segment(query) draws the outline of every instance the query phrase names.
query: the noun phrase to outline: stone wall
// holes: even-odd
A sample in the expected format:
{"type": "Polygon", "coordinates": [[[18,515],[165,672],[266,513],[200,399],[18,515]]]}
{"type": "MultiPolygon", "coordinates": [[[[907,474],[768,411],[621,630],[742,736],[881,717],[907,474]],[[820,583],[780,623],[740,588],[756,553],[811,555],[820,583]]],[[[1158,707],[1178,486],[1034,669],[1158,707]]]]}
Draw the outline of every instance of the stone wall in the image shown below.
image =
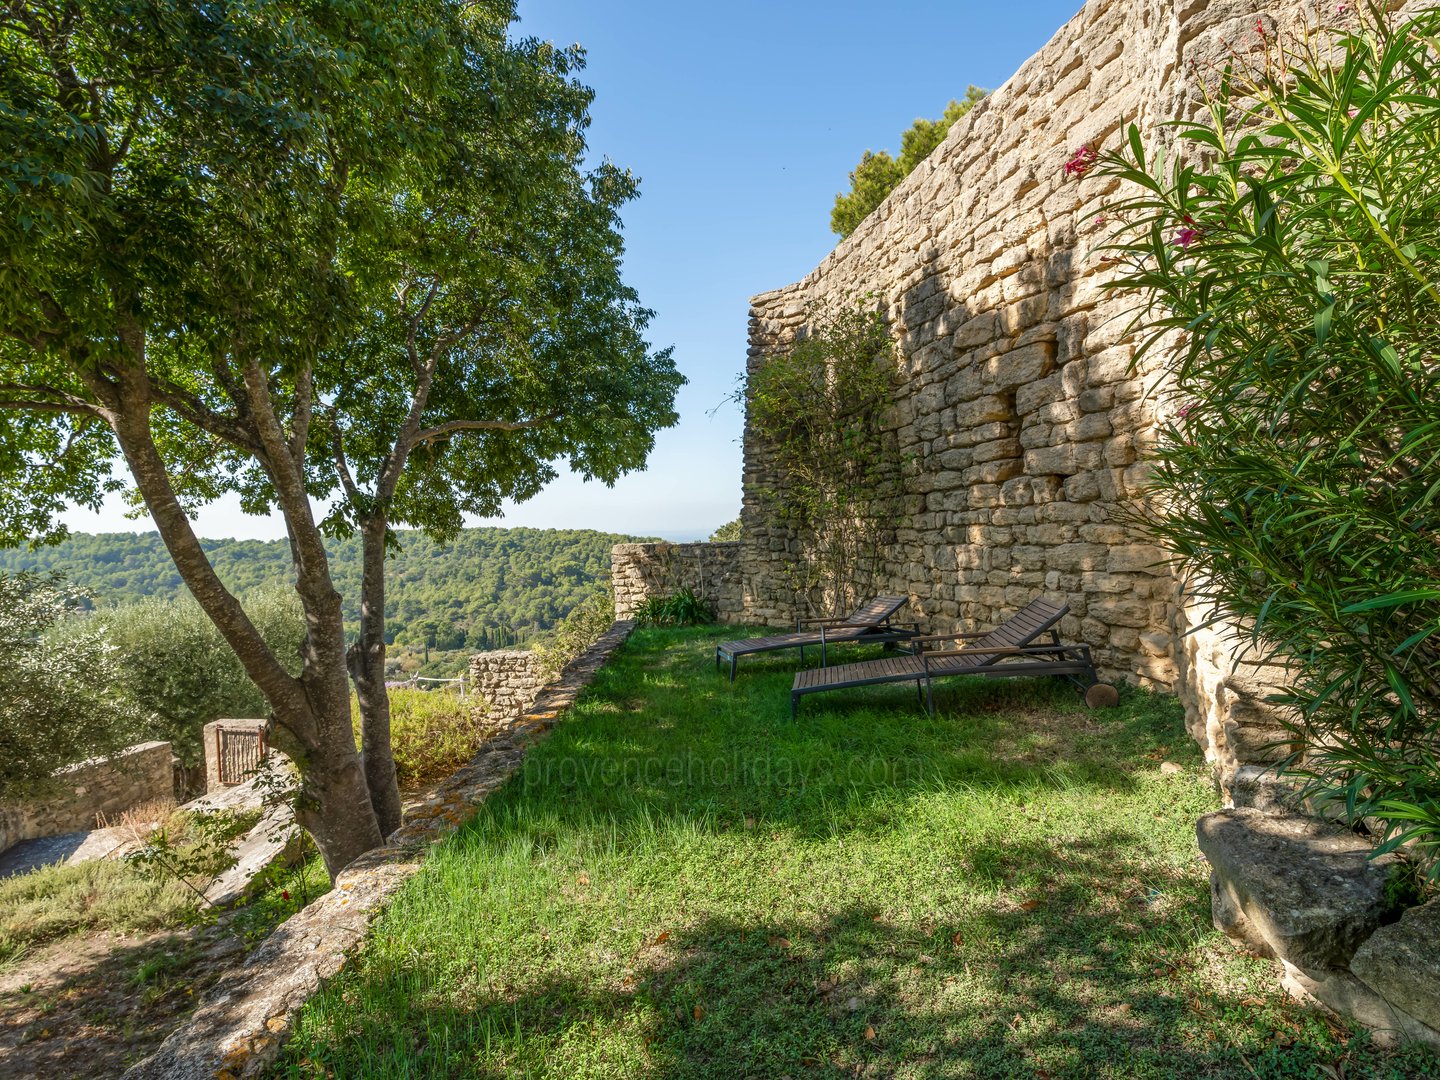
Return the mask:
{"type": "Polygon", "coordinates": [[[529,708],[548,678],[536,653],[518,650],[497,650],[477,654],[472,657],[469,670],[469,688],[488,705],[490,719],[496,721],[505,721],[519,715],[529,708]]]}
{"type": "Polygon", "coordinates": [[[58,789],[44,798],[0,804],[0,852],[21,841],[95,829],[97,814],[114,816],[143,803],[175,796],[171,746],[169,742],[149,742],[132,747],[111,758],[81,762],[57,772],[58,789]]]}
{"type": "Polygon", "coordinates": [[[647,598],[667,598],[686,586],[712,607],[719,622],[740,621],[744,591],[741,580],[741,542],[717,542],[712,543],[641,543],[616,545],[612,550],[612,587],[614,591],[616,618],[629,619],[647,598]]]}
{"type": "MultiPolygon", "coordinates": [[[[1199,108],[1199,81],[1234,52],[1246,53],[1317,10],[1333,17],[1335,5],[1308,1],[1092,0],[1004,85],[953,126],[946,141],[803,281],[753,298],[749,326],[749,369],[802,334],[818,315],[858,302],[877,305],[891,324],[902,376],[892,416],[906,468],[905,506],[875,590],[910,594],[914,614],[933,630],[992,625],[1038,594],[1066,602],[1072,611],[1059,629],[1068,639],[1089,643],[1105,676],[1180,692],[1192,727],[1228,786],[1238,766],[1265,758],[1276,727],[1260,702],[1275,672],[1232,665],[1237,638],[1218,629],[1186,630],[1205,621],[1187,610],[1164,556],[1121,512],[1146,489],[1146,455],[1167,412],[1162,350],[1134,368],[1134,342],[1125,336],[1128,299],[1101,290],[1109,271],[1093,250],[1108,231],[1097,212],[1116,182],[1095,176],[1066,179],[1062,165],[1081,146],[1112,148],[1134,122],[1153,146],[1165,123],[1199,108]]],[[[788,625],[805,602],[790,591],[784,569],[803,543],[772,511],[780,482],[762,439],[746,425],[742,522],[742,620],[788,625]]]]}

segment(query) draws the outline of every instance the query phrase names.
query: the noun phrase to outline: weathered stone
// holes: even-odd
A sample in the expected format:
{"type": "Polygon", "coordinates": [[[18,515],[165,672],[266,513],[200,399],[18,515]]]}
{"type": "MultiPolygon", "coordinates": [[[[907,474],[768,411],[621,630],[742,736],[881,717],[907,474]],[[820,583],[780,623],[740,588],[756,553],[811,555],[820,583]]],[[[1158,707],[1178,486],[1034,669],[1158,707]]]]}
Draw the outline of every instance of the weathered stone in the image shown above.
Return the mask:
{"type": "Polygon", "coordinates": [[[742,605],[740,574],[741,543],[731,542],[678,544],[662,543],[617,545],[612,549],[611,578],[617,619],[629,619],[648,597],[667,597],[688,586],[701,600],[713,606],[718,621],[738,621],[742,605]]]}
{"type": "Polygon", "coordinates": [[[1378,1045],[1392,1047],[1404,1042],[1419,1042],[1440,1047],[1440,1032],[1386,999],[1349,971],[1341,970],[1306,971],[1287,961],[1283,965],[1282,984],[1293,997],[1302,1002],[1315,1002],[1341,1017],[1359,1022],[1371,1031],[1372,1037],[1378,1045]]]}
{"type": "Polygon", "coordinates": [[[0,802],[0,852],[23,841],[95,829],[98,816],[116,818],[136,805],[172,799],[175,795],[173,756],[169,742],[147,742],[127,749],[107,759],[87,760],[57,771],[55,790],[39,798],[13,802],[0,802]]]}
{"type": "Polygon", "coordinates": [[[1361,945],[1349,963],[1353,973],[1391,1005],[1423,1023],[1433,1032],[1440,1027],[1440,900],[1406,910],[1398,922],[1380,928],[1361,945]]]}
{"type": "Polygon", "coordinates": [[[289,865],[302,854],[301,833],[294,819],[294,809],[287,802],[271,806],[254,826],[230,848],[236,862],[212,881],[204,890],[204,900],[215,907],[227,907],[241,900],[256,877],[273,864],[289,865]]]}
{"type": "Polygon", "coordinates": [[[1358,946],[1378,928],[1386,909],[1385,886],[1395,867],[1391,856],[1370,859],[1370,845],[1362,838],[1328,823],[1302,817],[1270,815],[1251,809],[1230,809],[1208,814],[1197,825],[1198,844],[1212,866],[1212,914],[1217,928],[1259,952],[1290,962],[1307,971],[1345,968],[1358,946]]]}

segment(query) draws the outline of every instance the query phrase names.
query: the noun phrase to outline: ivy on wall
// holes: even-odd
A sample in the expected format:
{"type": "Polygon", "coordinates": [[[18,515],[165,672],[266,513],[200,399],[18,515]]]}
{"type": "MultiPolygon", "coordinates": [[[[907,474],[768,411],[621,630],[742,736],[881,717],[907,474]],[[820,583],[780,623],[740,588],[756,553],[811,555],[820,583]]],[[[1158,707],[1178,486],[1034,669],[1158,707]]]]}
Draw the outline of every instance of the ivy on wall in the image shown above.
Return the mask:
{"type": "Polygon", "coordinates": [[[743,397],[752,429],[767,448],[774,481],[762,491],[766,512],[793,532],[799,542],[788,551],[784,570],[798,610],[831,613],[849,609],[862,597],[872,594],[901,506],[900,457],[890,412],[899,381],[893,343],[883,313],[864,303],[816,315],[793,344],[770,353],[751,372],[736,398],[743,397]]]}

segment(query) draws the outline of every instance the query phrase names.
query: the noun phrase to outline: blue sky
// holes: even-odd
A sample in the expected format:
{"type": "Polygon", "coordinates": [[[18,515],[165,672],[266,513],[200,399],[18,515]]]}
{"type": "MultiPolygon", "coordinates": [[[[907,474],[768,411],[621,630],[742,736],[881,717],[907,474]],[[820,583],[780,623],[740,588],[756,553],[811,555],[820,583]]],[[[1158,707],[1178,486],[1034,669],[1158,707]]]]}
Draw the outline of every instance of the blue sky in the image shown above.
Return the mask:
{"type": "MultiPolygon", "coordinates": [[[[833,248],[829,208],[864,149],[899,151],[899,135],[917,116],[935,117],[970,84],[997,88],[1078,10],[1081,0],[1013,0],[1009,3],[915,2],[894,8],[859,2],[711,3],[521,0],[518,34],[585,46],[589,63],[582,79],[596,91],[589,140],[592,155],[632,169],[642,179],[641,197],[625,211],[626,277],[655,314],[650,340],[674,347],[677,364],[690,381],[679,396],[680,423],[659,435],[649,468],[609,488],[565,476],[494,524],[597,529],[678,539],[701,537],[739,513],[741,416],[732,406],[707,415],[730,392],[745,361],[748,297],[802,278],[833,248]]],[[[228,500],[204,511],[196,525],[201,535],[272,538],[284,535],[279,520],[248,518],[228,500]]],[[[98,515],[76,511],[66,518],[77,531],[145,529],[113,503],[98,515]]]]}

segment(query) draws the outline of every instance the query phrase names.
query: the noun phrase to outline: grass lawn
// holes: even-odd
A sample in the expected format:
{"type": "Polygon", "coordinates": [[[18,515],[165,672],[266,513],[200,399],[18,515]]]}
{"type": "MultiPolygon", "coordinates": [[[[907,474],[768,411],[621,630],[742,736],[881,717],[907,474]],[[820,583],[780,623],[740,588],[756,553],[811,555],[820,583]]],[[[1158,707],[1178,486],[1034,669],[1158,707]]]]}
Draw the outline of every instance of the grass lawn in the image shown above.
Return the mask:
{"type": "Polygon", "coordinates": [[[1089,713],[1071,687],[1025,680],[955,683],[936,693],[941,714],[928,720],[901,686],[808,698],[796,723],[787,716],[793,661],[745,662],[733,687],[711,668],[712,644],[735,630],[639,631],[604,670],[580,704],[466,827],[439,847],[382,918],[361,958],[306,1007],[280,1074],[382,1077],[1337,1077],[1440,1076],[1440,1059],[1416,1049],[1394,1057],[1288,1001],[1277,989],[1272,964],[1244,956],[1210,927],[1207,871],[1192,838],[1195,819],[1218,803],[1173,699],[1127,690],[1118,709],[1089,713]],[[1180,775],[1161,774],[1162,759],[1183,765],[1180,775]]]}

